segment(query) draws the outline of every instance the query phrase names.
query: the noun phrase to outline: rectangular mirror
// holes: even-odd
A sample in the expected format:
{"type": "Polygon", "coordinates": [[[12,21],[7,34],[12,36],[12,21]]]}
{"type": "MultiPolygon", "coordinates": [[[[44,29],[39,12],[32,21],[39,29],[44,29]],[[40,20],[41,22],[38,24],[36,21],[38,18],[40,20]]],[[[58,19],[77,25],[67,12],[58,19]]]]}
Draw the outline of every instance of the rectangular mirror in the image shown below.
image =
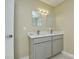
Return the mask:
{"type": "Polygon", "coordinates": [[[53,14],[48,12],[48,10],[40,9],[36,10],[33,10],[32,13],[32,25],[35,27],[41,28],[40,27],[42,28],[43,27],[52,27],[53,26],[53,22],[54,18],[53,19],[53,14]]]}

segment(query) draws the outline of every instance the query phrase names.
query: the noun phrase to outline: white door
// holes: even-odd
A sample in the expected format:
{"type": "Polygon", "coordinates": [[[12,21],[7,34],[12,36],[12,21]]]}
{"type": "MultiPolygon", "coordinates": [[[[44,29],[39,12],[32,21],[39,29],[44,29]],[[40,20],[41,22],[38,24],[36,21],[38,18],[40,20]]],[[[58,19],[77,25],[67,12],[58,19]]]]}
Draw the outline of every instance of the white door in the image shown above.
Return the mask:
{"type": "Polygon", "coordinates": [[[14,0],[5,0],[5,13],[6,11],[5,16],[5,59],[14,59],[14,0]]]}

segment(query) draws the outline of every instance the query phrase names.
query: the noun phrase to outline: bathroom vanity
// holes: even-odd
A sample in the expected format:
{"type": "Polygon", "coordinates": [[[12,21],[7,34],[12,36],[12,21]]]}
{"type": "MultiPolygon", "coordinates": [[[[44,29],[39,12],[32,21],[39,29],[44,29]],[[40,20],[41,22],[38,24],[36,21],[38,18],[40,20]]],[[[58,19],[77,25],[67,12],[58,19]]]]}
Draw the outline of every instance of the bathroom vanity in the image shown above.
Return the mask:
{"type": "Polygon", "coordinates": [[[55,32],[51,34],[50,33],[46,33],[38,34],[40,35],[34,34],[32,33],[28,34],[29,42],[29,58],[32,59],[48,59],[53,56],[57,55],[59,53],[63,50],[63,34],[65,33],[61,32],[55,32]]]}

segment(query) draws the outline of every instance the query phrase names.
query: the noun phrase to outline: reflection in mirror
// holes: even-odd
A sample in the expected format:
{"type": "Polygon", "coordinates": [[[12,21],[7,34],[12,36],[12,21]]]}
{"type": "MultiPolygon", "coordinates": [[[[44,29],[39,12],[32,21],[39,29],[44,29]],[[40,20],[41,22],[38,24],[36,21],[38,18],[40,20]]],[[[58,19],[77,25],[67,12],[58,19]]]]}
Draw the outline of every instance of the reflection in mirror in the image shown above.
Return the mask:
{"type": "Polygon", "coordinates": [[[51,13],[47,10],[39,8],[40,9],[34,10],[32,12],[32,25],[35,27],[40,28],[41,26],[41,28],[45,27],[52,28],[54,19],[53,14],[51,13]]]}
{"type": "Polygon", "coordinates": [[[53,19],[54,19],[52,14],[49,14],[47,17],[47,27],[51,28],[53,25],[53,19]]]}
{"type": "Polygon", "coordinates": [[[39,11],[35,10],[33,11],[32,12],[32,20],[33,26],[37,27],[41,27],[42,25],[42,17],[39,11]]]}

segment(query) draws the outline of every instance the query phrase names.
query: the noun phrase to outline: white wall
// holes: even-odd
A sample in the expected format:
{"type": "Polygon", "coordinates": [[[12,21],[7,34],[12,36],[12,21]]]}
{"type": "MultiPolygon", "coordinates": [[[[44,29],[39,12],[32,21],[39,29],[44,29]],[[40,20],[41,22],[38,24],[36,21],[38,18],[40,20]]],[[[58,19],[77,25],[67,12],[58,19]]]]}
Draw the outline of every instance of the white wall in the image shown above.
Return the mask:
{"type": "Polygon", "coordinates": [[[64,32],[64,51],[69,52],[69,53],[74,54],[74,0],[65,0],[64,3],[63,3],[58,6],[57,5],[55,9],[56,15],[56,26],[57,30],[63,30],[64,32]]]}

